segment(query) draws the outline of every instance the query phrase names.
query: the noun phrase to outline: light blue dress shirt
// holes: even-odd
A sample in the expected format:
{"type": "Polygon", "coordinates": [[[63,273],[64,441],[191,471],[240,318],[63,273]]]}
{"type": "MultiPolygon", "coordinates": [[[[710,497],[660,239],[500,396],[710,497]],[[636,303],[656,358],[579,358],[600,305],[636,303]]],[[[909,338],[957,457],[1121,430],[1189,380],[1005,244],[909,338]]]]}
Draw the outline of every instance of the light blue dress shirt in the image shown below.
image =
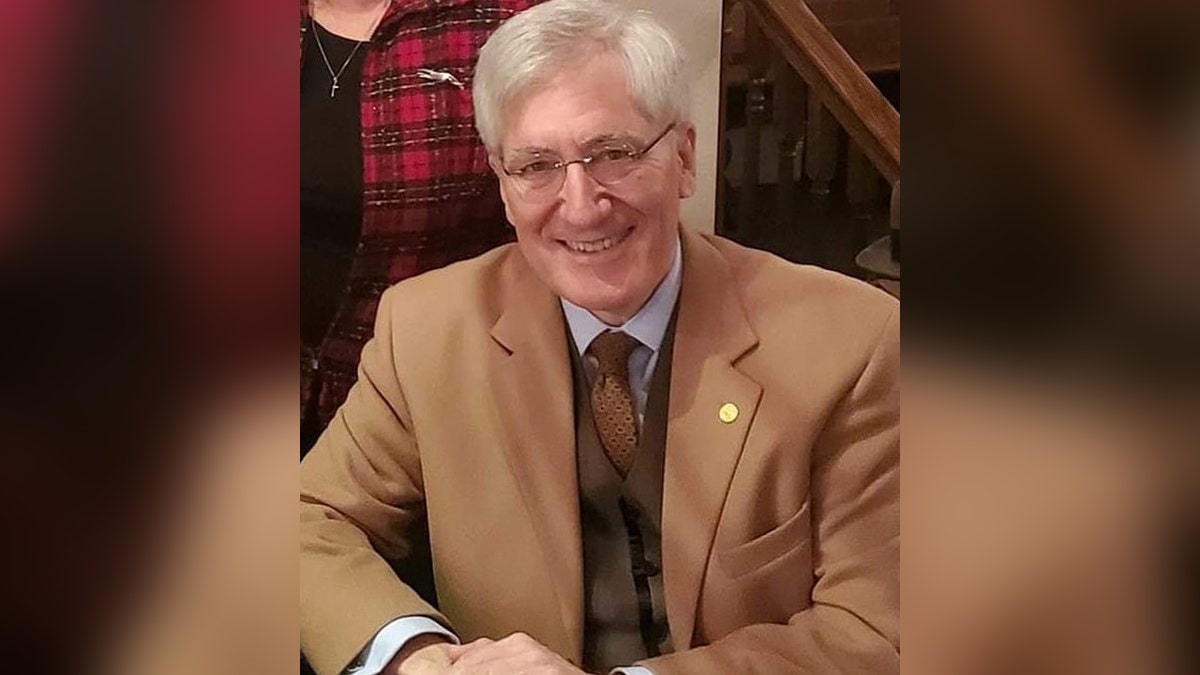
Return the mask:
{"type": "MultiPolygon", "coordinates": [[[[608,325],[588,311],[564,299],[560,300],[568,326],[579,354],[583,357],[594,339],[607,330],[624,332],[640,342],[629,356],[629,382],[637,413],[639,430],[643,422],[649,386],[659,354],[662,343],[679,295],[682,277],[682,265],[681,246],[677,239],[672,266],[659,286],[639,311],[623,325],[617,326],[608,325]]],[[[585,365],[589,371],[594,371],[595,365],[589,362],[592,357],[584,357],[585,365]]]]}
{"type": "MultiPolygon", "coordinates": [[[[594,339],[607,330],[622,331],[637,339],[639,343],[629,357],[629,382],[637,413],[639,430],[643,422],[649,386],[665,335],[677,302],[682,282],[682,259],[681,244],[677,238],[671,269],[650,298],[634,316],[621,326],[610,326],[586,310],[564,299],[560,300],[569,329],[579,354],[583,356],[594,339]]],[[[414,637],[429,633],[442,635],[459,644],[457,636],[432,619],[422,616],[410,616],[395,619],[378,632],[346,674],[356,675],[378,675],[386,664],[414,637]]],[[[642,666],[627,666],[611,670],[611,674],[636,675],[653,675],[652,671],[642,666]]]]}

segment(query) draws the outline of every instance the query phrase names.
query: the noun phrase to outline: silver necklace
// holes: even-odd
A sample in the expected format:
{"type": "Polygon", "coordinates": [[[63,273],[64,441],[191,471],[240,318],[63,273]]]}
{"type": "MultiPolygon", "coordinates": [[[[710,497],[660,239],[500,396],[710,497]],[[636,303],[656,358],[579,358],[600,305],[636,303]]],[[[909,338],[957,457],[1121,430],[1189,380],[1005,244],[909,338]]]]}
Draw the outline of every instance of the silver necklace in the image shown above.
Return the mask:
{"type": "Polygon", "coordinates": [[[320,38],[320,31],[314,26],[314,34],[321,56],[332,79],[330,94],[331,98],[335,97],[336,92],[339,88],[339,79],[353,58],[364,42],[359,40],[339,69],[335,72],[329,60],[320,38]]]}
{"type": "MultiPolygon", "coordinates": [[[[339,79],[346,69],[357,52],[370,38],[365,41],[358,41],[339,69],[335,72],[329,60],[320,38],[320,32],[316,27],[317,22],[313,20],[313,32],[324,63],[332,79],[330,97],[334,98],[339,87],[339,79]]],[[[378,26],[390,4],[390,0],[383,3],[380,11],[373,22],[369,32],[372,36],[378,26]]]]}

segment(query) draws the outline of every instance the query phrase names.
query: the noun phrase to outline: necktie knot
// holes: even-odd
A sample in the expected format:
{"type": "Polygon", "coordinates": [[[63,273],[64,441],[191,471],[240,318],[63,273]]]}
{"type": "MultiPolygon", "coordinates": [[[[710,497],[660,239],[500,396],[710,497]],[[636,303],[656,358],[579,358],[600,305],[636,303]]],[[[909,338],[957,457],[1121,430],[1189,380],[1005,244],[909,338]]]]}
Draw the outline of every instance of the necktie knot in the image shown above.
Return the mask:
{"type": "Polygon", "coordinates": [[[637,339],[623,332],[615,331],[606,331],[594,339],[588,350],[597,360],[599,374],[604,375],[617,376],[623,380],[627,380],[628,361],[630,356],[635,348],[639,343],[637,339]]]}

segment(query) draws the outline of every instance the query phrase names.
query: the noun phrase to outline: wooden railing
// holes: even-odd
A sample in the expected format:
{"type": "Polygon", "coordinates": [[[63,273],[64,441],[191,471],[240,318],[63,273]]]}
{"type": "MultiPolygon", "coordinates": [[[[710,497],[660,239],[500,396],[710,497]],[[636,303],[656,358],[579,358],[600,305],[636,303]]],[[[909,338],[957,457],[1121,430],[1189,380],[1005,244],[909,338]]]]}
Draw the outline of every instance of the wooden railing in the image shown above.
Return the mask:
{"type": "Polygon", "coordinates": [[[746,0],[747,18],[755,23],[801,77],[822,105],[826,107],[852,140],[867,156],[878,170],[891,185],[900,179],[900,123],[899,114],[851,57],[802,0],[746,0]]]}
{"type": "MultiPolygon", "coordinates": [[[[778,142],[778,174],[775,209],[781,214],[788,214],[795,200],[798,158],[814,194],[828,194],[839,165],[839,129],[844,130],[848,140],[844,164],[846,194],[853,208],[878,201],[876,186],[880,175],[892,189],[893,216],[898,207],[898,185],[900,177],[900,121],[898,112],[857,62],[803,0],[725,0],[725,14],[727,22],[735,8],[745,14],[737,68],[746,88],[746,125],[737,222],[750,229],[763,226],[762,207],[752,197],[760,179],[759,166],[762,148],[762,128],[773,119],[778,142]],[[768,87],[772,95],[773,111],[768,109],[768,87]]],[[[900,64],[889,62],[887,68],[897,70],[900,64]]]]}

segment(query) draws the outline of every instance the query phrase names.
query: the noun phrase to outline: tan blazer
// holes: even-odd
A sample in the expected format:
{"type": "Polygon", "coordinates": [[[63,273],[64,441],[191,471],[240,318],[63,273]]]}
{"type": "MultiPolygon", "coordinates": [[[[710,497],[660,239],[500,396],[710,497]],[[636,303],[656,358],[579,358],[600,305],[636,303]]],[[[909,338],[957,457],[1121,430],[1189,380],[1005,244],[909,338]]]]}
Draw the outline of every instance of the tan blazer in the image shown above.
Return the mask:
{"type": "MultiPolygon", "coordinates": [[[[657,674],[890,673],[899,672],[899,315],[896,301],[862,283],[683,229],[683,276],[672,370],[663,500],[663,567],[666,608],[676,653],[643,662],[657,674]]],[[[385,623],[400,615],[425,614],[446,622],[465,640],[524,631],[576,663],[580,660],[583,624],[583,575],[568,337],[558,298],[536,277],[514,245],[398,284],[383,295],[374,336],[363,352],[358,384],[301,468],[301,646],[319,674],[338,674],[385,623]],[[408,527],[427,514],[440,614],[399,581],[386,561],[406,554],[408,527]]]]}

